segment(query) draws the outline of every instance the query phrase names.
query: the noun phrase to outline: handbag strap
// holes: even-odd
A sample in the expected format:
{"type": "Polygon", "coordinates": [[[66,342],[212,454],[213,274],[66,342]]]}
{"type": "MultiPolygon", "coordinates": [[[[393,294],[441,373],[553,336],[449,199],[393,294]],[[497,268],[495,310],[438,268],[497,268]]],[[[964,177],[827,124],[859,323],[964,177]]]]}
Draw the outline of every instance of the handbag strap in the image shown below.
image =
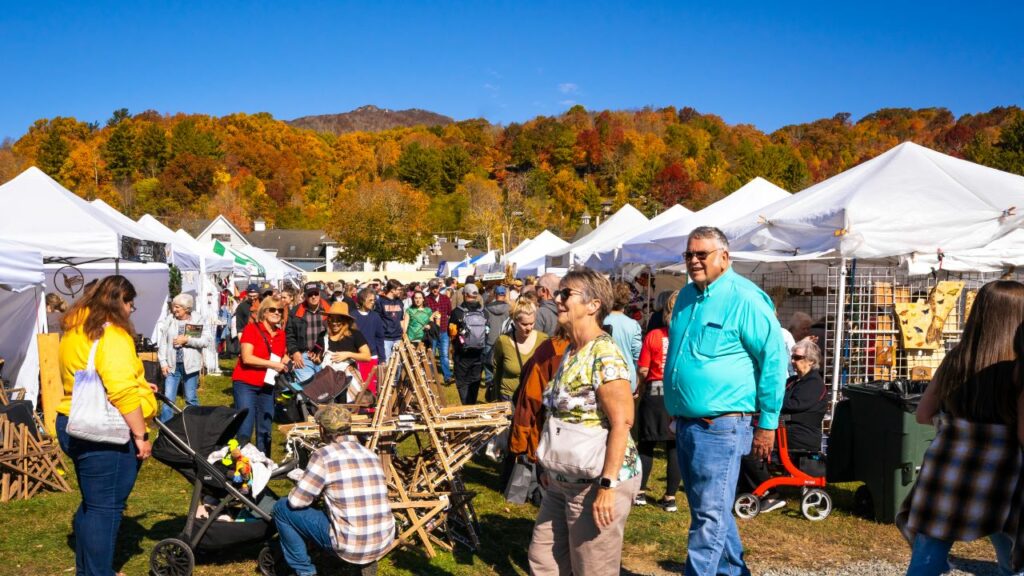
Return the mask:
{"type": "Polygon", "coordinates": [[[87,363],[86,370],[90,372],[95,371],[95,358],[98,347],[99,341],[98,339],[93,341],[87,363]]]}

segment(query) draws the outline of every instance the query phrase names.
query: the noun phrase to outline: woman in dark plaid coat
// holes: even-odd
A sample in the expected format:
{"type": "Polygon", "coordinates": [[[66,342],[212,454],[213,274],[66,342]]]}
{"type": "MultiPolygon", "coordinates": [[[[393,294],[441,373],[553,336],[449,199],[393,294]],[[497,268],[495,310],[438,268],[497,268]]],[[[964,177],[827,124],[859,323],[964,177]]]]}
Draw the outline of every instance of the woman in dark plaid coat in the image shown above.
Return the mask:
{"type": "Polygon", "coordinates": [[[912,555],[907,575],[938,575],[949,570],[948,555],[954,541],[969,541],[988,536],[992,542],[1002,574],[1020,574],[1024,559],[1019,518],[1021,507],[1021,447],[1024,431],[1021,363],[1024,346],[1024,284],[1012,281],[996,281],[981,287],[966,323],[961,342],[949,352],[936,372],[920,402],[915,416],[920,424],[936,423],[937,434],[925,455],[921,473],[908,500],[910,511],[901,527],[912,543],[912,555]]]}

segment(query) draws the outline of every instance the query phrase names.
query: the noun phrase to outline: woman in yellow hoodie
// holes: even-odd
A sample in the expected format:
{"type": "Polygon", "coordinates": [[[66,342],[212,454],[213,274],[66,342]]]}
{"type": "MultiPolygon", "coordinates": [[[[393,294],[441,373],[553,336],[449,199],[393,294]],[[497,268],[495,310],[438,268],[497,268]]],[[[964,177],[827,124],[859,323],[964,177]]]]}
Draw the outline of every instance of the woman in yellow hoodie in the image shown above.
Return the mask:
{"type": "Polygon", "coordinates": [[[59,405],[56,423],[58,438],[62,449],[72,460],[83,500],[73,519],[73,531],[75,535],[76,574],[88,576],[111,576],[116,539],[125,504],[135,482],[142,461],[149,457],[152,450],[146,424],[158,411],[154,390],[145,380],[142,364],[135,351],[130,315],[134,310],[135,288],[124,276],[117,275],[104,278],[86,292],[66,314],[62,321],[64,333],[60,346],[60,366],[65,395],[59,405]],[[98,340],[95,368],[102,380],[110,401],[123,416],[131,431],[131,440],[122,445],[94,442],[68,436],[67,430],[75,373],[86,368],[93,342],[98,340]]]}

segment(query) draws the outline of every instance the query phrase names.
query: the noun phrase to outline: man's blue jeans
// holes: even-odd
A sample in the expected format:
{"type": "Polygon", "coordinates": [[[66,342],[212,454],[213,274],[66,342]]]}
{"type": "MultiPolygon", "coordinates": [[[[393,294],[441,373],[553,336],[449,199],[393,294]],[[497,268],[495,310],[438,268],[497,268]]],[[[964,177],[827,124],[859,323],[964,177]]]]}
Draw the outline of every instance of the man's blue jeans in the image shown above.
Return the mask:
{"type": "Polygon", "coordinates": [[[308,507],[299,509],[291,508],[286,498],[282,498],[274,505],[273,516],[278,532],[285,560],[298,576],[311,576],[317,573],[316,567],[311,561],[307,547],[307,540],[311,540],[323,549],[332,550],[333,546],[330,536],[330,521],[322,510],[308,507]]]}
{"type": "MultiPolygon", "coordinates": [[[[175,367],[165,378],[164,393],[172,402],[176,402],[179,384],[184,380],[184,393],[187,406],[198,406],[199,402],[197,393],[199,377],[199,372],[188,374],[184,373],[184,363],[178,362],[175,367]]],[[[161,409],[160,421],[166,422],[171,419],[174,413],[173,409],[169,406],[164,404],[161,409]]]]}
{"type": "Polygon", "coordinates": [[[450,380],[452,376],[452,371],[449,358],[450,338],[447,331],[442,331],[439,337],[432,342],[432,352],[440,357],[440,369],[445,380],[450,380]]]}
{"type": "Polygon", "coordinates": [[[685,572],[686,576],[735,575],[749,576],[750,572],[744,563],[742,546],[732,511],[741,457],[750,451],[753,434],[750,416],[722,416],[709,422],[703,419],[676,418],[676,442],[682,478],[690,509],[691,521],[685,572]]]}
{"type": "MultiPolygon", "coordinates": [[[[907,576],[923,576],[940,575],[950,570],[948,558],[953,542],[941,540],[920,533],[915,536],[913,544],[911,560],[907,572],[907,576]]],[[[989,536],[994,549],[1000,574],[1007,575],[1015,574],[1010,570],[1011,555],[1013,543],[1012,538],[1005,534],[1000,533],[989,536]]]]}
{"type": "Polygon", "coordinates": [[[68,417],[59,413],[56,420],[56,430],[60,447],[70,458],[74,467],[82,500],[73,518],[72,527],[75,539],[76,576],[112,576],[114,555],[118,532],[126,502],[134,486],[142,461],[136,458],[136,446],[132,441],[120,446],[111,444],[92,442],[71,437],[66,432],[68,417]]]}
{"type": "Polygon", "coordinates": [[[238,409],[246,408],[248,412],[238,430],[236,438],[241,441],[251,442],[254,426],[256,431],[256,437],[255,446],[269,458],[271,457],[271,439],[274,408],[274,387],[269,385],[258,387],[234,380],[233,385],[234,407],[238,409]]]}

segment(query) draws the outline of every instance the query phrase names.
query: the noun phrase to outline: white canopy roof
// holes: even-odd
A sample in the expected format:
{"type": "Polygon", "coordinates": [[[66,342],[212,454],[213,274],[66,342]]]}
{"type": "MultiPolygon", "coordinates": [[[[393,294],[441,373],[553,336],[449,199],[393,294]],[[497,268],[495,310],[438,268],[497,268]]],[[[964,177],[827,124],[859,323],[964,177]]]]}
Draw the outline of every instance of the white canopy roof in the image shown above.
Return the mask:
{"type": "Polygon", "coordinates": [[[234,258],[217,255],[207,246],[203,245],[182,229],[179,229],[173,233],[176,240],[186,247],[200,255],[206,260],[206,272],[211,273],[233,272],[237,270],[240,274],[245,272],[245,266],[235,264],[234,258]]]}
{"type": "Polygon", "coordinates": [[[33,286],[41,286],[45,280],[42,254],[38,251],[18,244],[0,241],[0,288],[16,292],[24,290],[33,286]]]}
{"type": "Polygon", "coordinates": [[[301,279],[304,271],[285,261],[279,259],[263,249],[249,245],[244,246],[235,246],[231,249],[247,256],[258,263],[263,269],[266,280],[274,282],[289,279],[301,279]]]}
{"type": "Polygon", "coordinates": [[[37,168],[31,167],[0,187],[0,202],[4,208],[0,212],[0,239],[11,241],[36,249],[46,258],[93,259],[114,259],[127,257],[121,238],[134,238],[140,241],[138,227],[125,226],[123,221],[97,208],[68,190],[37,168]]]}
{"type": "Polygon", "coordinates": [[[534,275],[543,270],[546,255],[552,252],[560,250],[569,246],[568,242],[560,238],[548,230],[544,230],[525,245],[521,244],[514,252],[506,256],[505,261],[516,265],[516,276],[534,275]]]}
{"type": "Polygon", "coordinates": [[[588,260],[587,265],[603,271],[610,271],[617,263],[630,262],[637,262],[637,260],[628,260],[626,256],[626,245],[639,242],[646,248],[649,239],[658,231],[663,235],[678,232],[678,225],[694,213],[680,204],[675,204],[650,220],[647,226],[633,231],[627,236],[622,239],[618,246],[612,249],[596,253],[588,260]]]}
{"type": "Polygon", "coordinates": [[[952,254],[982,248],[1024,223],[1024,177],[997,170],[952,157],[909,142],[899,145],[875,158],[727,225],[722,229],[730,238],[733,250],[759,253],[830,257],[879,258],[917,254],[922,255],[952,254]]]}
{"type": "Polygon", "coordinates": [[[138,220],[137,224],[158,238],[161,242],[165,242],[171,249],[171,257],[169,261],[183,271],[198,271],[202,269],[201,262],[204,256],[176,237],[174,232],[147,213],[138,220]]]}
{"type": "Polygon", "coordinates": [[[783,189],[760,177],[755,178],[729,195],[684,219],[667,225],[660,230],[650,230],[646,246],[638,239],[623,248],[623,261],[652,264],[661,264],[680,261],[682,253],[686,248],[689,232],[699,226],[715,226],[719,227],[736,219],[737,215],[747,214],[760,208],[790,197],[790,193],[783,189]]]}
{"type": "Polygon", "coordinates": [[[614,248],[620,243],[621,239],[634,232],[637,228],[648,226],[649,220],[640,212],[628,203],[607,219],[591,232],[571,245],[547,254],[546,263],[547,267],[569,268],[575,265],[585,264],[593,253],[614,248]]]}
{"type": "Polygon", "coordinates": [[[514,249],[504,254],[503,259],[505,261],[507,261],[509,257],[512,257],[521,252],[533,241],[528,238],[519,243],[514,249]]]}

